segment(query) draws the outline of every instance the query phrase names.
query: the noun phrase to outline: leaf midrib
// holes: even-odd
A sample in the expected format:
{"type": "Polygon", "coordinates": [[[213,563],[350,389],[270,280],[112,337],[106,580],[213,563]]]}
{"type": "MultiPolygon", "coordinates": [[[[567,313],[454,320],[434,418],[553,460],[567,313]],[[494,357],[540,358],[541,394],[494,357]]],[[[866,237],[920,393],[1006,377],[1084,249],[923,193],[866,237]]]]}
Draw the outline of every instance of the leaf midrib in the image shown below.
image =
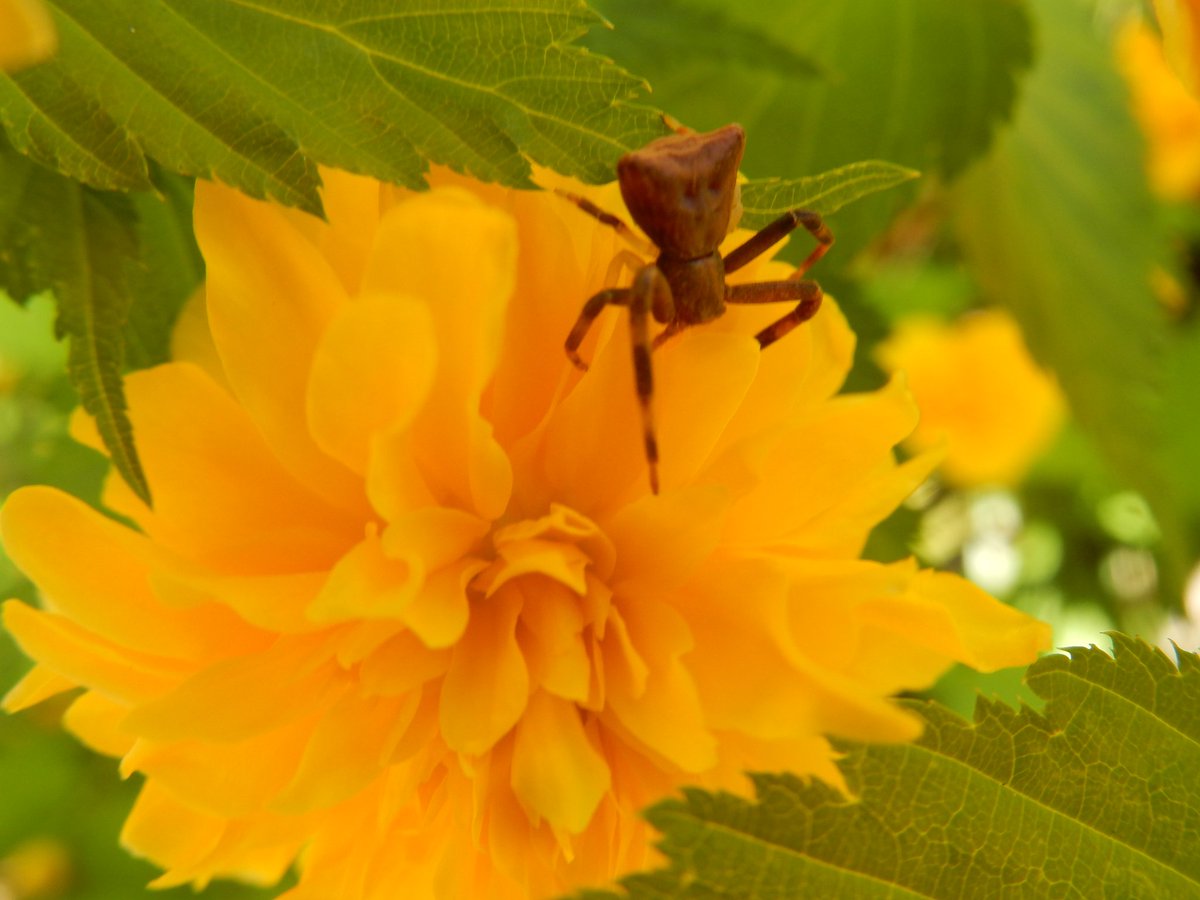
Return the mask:
{"type": "MultiPolygon", "coordinates": [[[[127,73],[149,93],[158,97],[167,105],[188,121],[210,136],[218,145],[223,147],[233,156],[241,159],[254,170],[264,172],[269,182],[277,187],[281,196],[294,196],[294,192],[286,182],[278,178],[274,172],[268,171],[256,161],[227,142],[203,123],[179,105],[126,61],[117,55],[79,20],[61,7],[56,6],[62,16],[72,22],[82,35],[86,35],[90,40],[94,48],[116,63],[121,70],[127,73]]],[[[123,133],[128,134],[127,129],[122,128],[123,133]]]]}
{"type": "Polygon", "coordinates": [[[1125,848],[1130,852],[1152,863],[1154,867],[1174,872],[1182,879],[1200,887],[1200,883],[1189,874],[1181,871],[1173,865],[1148,853],[1147,851],[1128,843],[1119,837],[1102,830],[1091,823],[1077,818],[1021,790],[1011,783],[1005,783],[998,778],[964,760],[938,752],[932,748],[919,744],[913,744],[904,748],[906,752],[923,752],[930,758],[942,760],[977,776],[1047,812],[1058,819],[1086,830],[1097,836],[1107,843],[1125,848]]]}
{"type": "MultiPolygon", "coordinates": [[[[31,109],[35,110],[40,116],[41,120],[52,127],[54,131],[70,145],[80,151],[84,158],[90,159],[100,169],[108,173],[113,183],[124,183],[127,179],[127,174],[110,166],[88,148],[78,142],[71,133],[60,127],[57,121],[24,90],[19,80],[11,78],[7,79],[25,99],[31,109]]],[[[121,134],[125,140],[132,140],[129,131],[113,122],[114,127],[119,128],[121,134]]],[[[143,164],[143,177],[146,177],[145,167],[143,164]]]]}
{"type": "MultiPolygon", "coordinates": [[[[435,80],[458,87],[487,94],[519,110],[531,118],[546,121],[590,137],[617,150],[624,151],[629,149],[607,135],[555,116],[533,109],[498,91],[493,87],[454,78],[447,74],[431,70],[405,59],[376,51],[350,37],[337,27],[309,21],[286,15],[245,0],[226,0],[231,3],[263,15],[329,34],[361,52],[368,59],[383,59],[435,80]]],[[[380,76],[380,80],[387,88],[411,103],[408,98],[386,79],[380,76]]],[[[557,41],[553,46],[563,47],[557,41]]]]}
{"type": "MultiPolygon", "coordinates": [[[[799,858],[809,863],[827,870],[847,875],[862,881],[886,886],[891,891],[902,891],[910,897],[928,900],[937,900],[936,896],[914,890],[908,886],[884,879],[870,873],[837,865],[827,860],[787,845],[773,842],[746,831],[741,831],[724,823],[702,818],[689,809],[686,815],[696,824],[706,829],[711,829],[732,837],[745,844],[754,844],[766,852],[799,858]]],[[[756,869],[759,876],[763,873],[765,866],[756,869]]],[[[705,884],[706,889],[713,890],[712,886],[705,884]]],[[[688,858],[693,857],[689,851],[688,858]]]]}

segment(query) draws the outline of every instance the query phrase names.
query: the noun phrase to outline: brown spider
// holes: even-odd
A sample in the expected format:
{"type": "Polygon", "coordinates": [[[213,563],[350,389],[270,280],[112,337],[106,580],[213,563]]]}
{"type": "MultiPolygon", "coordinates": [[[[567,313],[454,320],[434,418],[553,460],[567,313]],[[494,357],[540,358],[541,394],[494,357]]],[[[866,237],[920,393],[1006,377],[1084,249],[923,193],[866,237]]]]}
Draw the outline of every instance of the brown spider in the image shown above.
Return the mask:
{"type": "MultiPolygon", "coordinates": [[[[741,213],[737,175],[746,137],[740,125],[731,124],[704,135],[680,129],[620,158],[617,168],[619,186],[630,214],[659,251],[655,262],[638,267],[631,287],[604,289],[588,300],[565,341],[566,354],[579,369],[588,369],[577,351],[594,320],[609,305],[629,307],[636,390],[641,406],[645,449],[652,492],[658,494],[658,453],[652,404],[653,386],[651,350],[686,327],[715,319],[725,311],[725,303],[763,303],[798,300],[796,308],[755,335],[763,349],[815,314],[824,296],[818,284],[800,278],[833,244],[833,236],[817,213],[803,209],[791,210],[769,224],[723,258],[717,249],[741,213]],[[787,281],[727,285],[724,275],[745,266],[797,227],[802,225],[819,243],[787,281]],[[647,314],[667,327],[650,344],[647,314]]],[[[643,244],[626,222],[572,193],[564,196],[638,246],[643,244]]]]}

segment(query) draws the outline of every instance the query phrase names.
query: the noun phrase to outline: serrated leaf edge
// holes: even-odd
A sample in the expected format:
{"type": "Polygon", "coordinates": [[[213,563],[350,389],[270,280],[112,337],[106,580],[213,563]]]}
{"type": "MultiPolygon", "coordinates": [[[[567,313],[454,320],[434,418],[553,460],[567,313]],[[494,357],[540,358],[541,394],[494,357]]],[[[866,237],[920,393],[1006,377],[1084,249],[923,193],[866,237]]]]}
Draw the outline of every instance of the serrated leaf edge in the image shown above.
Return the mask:
{"type": "Polygon", "coordinates": [[[748,189],[764,194],[768,191],[782,192],[791,189],[793,196],[799,195],[803,198],[795,202],[764,207],[743,204],[744,213],[751,217],[770,217],[801,205],[814,208],[824,215],[828,215],[859,199],[921,176],[920,171],[883,160],[862,160],[817,174],[793,179],[771,178],[750,180],[742,184],[743,197],[748,189]],[[841,192],[848,193],[847,198],[824,205],[823,200],[841,192]],[[831,183],[811,194],[803,190],[806,185],[818,186],[827,181],[831,183]]]}

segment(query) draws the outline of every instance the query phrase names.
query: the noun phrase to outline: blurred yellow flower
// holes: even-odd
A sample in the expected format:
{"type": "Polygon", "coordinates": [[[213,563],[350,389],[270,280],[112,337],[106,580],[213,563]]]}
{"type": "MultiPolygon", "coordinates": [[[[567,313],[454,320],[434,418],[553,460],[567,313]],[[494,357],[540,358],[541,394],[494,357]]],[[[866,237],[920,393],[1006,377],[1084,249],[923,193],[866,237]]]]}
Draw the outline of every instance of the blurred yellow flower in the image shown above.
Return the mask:
{"type": "Polygon", "coordinates": [[[54,839],[45,837],[35,837],[24,841],[8,851],[4,857],[0,857],[0,898],[16,900],[32,900],[36,898],[64,897],[71,881],[72,869],[70,855],[66,846],[54,839]]]}
{"type": "Polygon", "coordinates": [[[1056,383],[1029,355],[1016,322],[1002,310],[987,310],[970,314],[951,324],[931,316],[915,316],[901,322],[891,337],[878,346],[877,357],[884,370],[905,373],[920,412],[920,423],[907,442],[916,451],[945,446],[942,475],[959,486],[1012,485],[1020,481],[1029,466],[1057,435],[1066,407],[1056,383]]]}
{"type": "Polygon", "coordinates": [[[57,48],[57,38],[50,15],[42,0],[0,0],[0,71],[18,69],[41,61],[49,57],[57,48]]]}
{"type": "MultiPolygon", "coordinates": [[[[327,178],[328,224],[204,183],[197,188],[196,229],[207,265],[206,303],[185,315],[175,361],[128,378],[129,407],[156,504],[151,511],[113,477],[104,502],[140,526],[136,532],[54,489],[27,487],[11,496],[0,518],[7,551],[44,591],[45,611],[10,601],[4,623],[37,665],[5,700],[12,711],[79,684],[86,688],[65,714],[65,727],[146,780],[122,836],[127,847],[164,867],[163,886],[227,876],[270,884],[297,859],[301,877],[288,900],[547,897],[648,864],[653,854],[639,809],[686,783],[744,790],[742,771],[787,769],[837,779],[825,733],[889,742],[913,738],[918,725],[889,699],[898,690],[930,684],[954,659],[985,669],[1028,663],[1048,642],[1048,630],[953,575],[858,560],[867,532],[927,476],[930,456],[897,465],[891,449],[915,425],[916,409],[899,380],[872,395],[834,396],[852,359],[853,337],[834,303],[762,358],[753,334],[782,310],[740,308],[665,345],[655,357],[663,493],[649,495],[625,322],[606,314],[584,349],[593,366],[583,375],[567,362],[562,343],[584,300],[601,286],[619,245],[614,233],[551,193],[511,192],[439,172],[429,193],[411,193],[335,172],[327,178]]],[[[738,274],[748,279],[786,275],[790,267],[763,261],[738,274]]],[[[574,187],[608,208],[621,209],[617,190],[574,187]]]]}
{"type": "Polygon", "coordinates": [[[1147,167],[1152,187],[1161,196],[1175,201],[1200,198],[1200,99],[1188,90],[1166,61],[1162,41],[1140,20],[1133,20],[1122,29],[1117,45],[1118,61],[1131,91],[1134,112],[1147,139],[1147,167]]]}
{"type": "Polygon", "coordinates": [[[1154,0],[1154,9],[1163,37],[1167,58],[1183,83],[1196,96],[1200,96],[1200,0],[1154,0]]]}

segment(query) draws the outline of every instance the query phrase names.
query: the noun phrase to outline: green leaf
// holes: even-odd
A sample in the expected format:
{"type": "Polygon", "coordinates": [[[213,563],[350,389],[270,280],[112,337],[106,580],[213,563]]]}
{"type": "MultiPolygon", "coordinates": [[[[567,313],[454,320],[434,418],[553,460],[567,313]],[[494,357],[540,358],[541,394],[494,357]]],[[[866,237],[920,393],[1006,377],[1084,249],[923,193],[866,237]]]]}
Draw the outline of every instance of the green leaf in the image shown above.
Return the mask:
{"type": "Polygon", "coordinates": [[[871,160],[851,164],[817,175],[791,179],[774,179],[751,180],[741,185],[743,216],[741,223],[744,227],[759,228],[781,213],[798,208],[805,208],[827,216],[856,200],[920,176],[920,172],[887,162],[871,160]]]}
{"type": "MultiPolygon", "coordinates": [[[[45,282],[54,264],[53,255],[58,246],[39,239],[48,209],[34,204],[54,191],[58,184],[55,176],[13,151],[0,135],[0,286],[13,299],[22,303],[46,287],[45,282]]],[[[44,223],[53,228],[54,222],[44,223]]]]}
{"type": "Polygon", "coordinates": [[[131,196],[136,210],[139,257],[128,274],[132,306],[124,331],[126,370],[136,370],[167,361],[174,324],[183,305],[203,280],[204,262],[194,236],[192,224],[193,183],[181,177],[158,172],[155,179],[158,184],[158,192],[141,192],[131,196]]]}
{"type": "Polygon", "coordinates": [[[15,147],[77,180],[106,189],[149,188],[147,156],[172,172],[217,178],[259,198],[264,196],[320,213],[318,163],[417,187],[431,161],[508,185],[531,186],[530,160],[591,181],[611,180],[618,155],[664,132],[656,113],[638,103],[646,88],[641,81],[573,43],[590,27],[603,21],[580,0],[497,0],[476,4],[436,0],[398,5],[391,0],[317,4],[303,0],[265,0],[252,4],[226,0],[48,0],[60,35],[61,53],[50,63],[0,78],[0,119],[15,147]]]}
{"type": "Polygon", "coordinates": [[[65,199],[59,213],[81,239],[66,249],[74,258],[72,266],[62,270],[53,288],[59,302],[58,331],[69,338],[68,373],[85,410],[92,416],[116,469],[144,502],[151,504],[150,490],[133,443],[132,427],[127,416],[121,374],[124,362],[122,330],[132,301],[126,279],[125,262],[136,253],[136,233],[130,225],[134,215],[131,202],[119,195],[78,187],[65,199]]]}
{"type": "Polygon", "coordinates": [[[1175,497],[1159,464],[1158,412],[1166,324],[1149,282],[1164,245],[1157,208],[1145,180],[1139,133],[1129,111],[1124,87],[1114,68],[1112,47],[1096,33],[1088,7],[1075,1],[1035,0],[1041,53],[1012,128],[1001,137],[993,153],[963,179],[955,196],[957,230],[967,262],[988,297],[1013,311],[1035,356],[1056,372],[1075,415],[1121,478],[1147,495],[1168,534],[1177,540],[1175,497]]]}
{"type": "MultiPolygon", "coordinates": [[[[654,99],[687,125],[704,130],[736,120],[748,133],[744,170],[750,175],[817,173],[860,159],[884,159],[928,173],[952,177],[986,151],[998,127],[1008,118],[1016,98],[1018,80],[1032,59],[1030,27],[1022,4],[1009,0],[964,3],[960,0],[826,0],[810,3],[775,0],[733,4],[718,0],[672,0],[670,19],[651,32],[638,22],[646,13],[642,0],[593,0],[616,27],[610,32],[595,30],[586,37],[587,45],[645,76],[654,87],[654,99]],[[815,65],[824,77],[766,71],[756,60],[754,33],[760,46],[781,45],[815,65]],[[727,29],[737,34],[737,57],[715,64],[705,45],[727,29]]],[[[847,264],[915,194],[909,189],[879,195],[840,213],[833,227],[839,247],[822,261],[823,272],[847,264]]]]}
{"type": "Polygon", "coordinates": [[[133,443],[131,426],[127,416],[121,377],[123,362],[123,329],[131,301],[126,271],[138,253],[134,206],[130,197],[85,188],[19,156],[0,143],[0,287],[19,301],[38,290],[52,289],[58,303],[57,332],[69,338],[68,372],[86,411],[93,416],[116,468],[142,500],[150,503],[150,492],[133,443]]]}
{"type": "Polygon", "coordinates": [[[736,64],[766,75],[806,78],[827,74],[815,59],[799,50],[773,30],[765,30],[751,23],[741,21],[725,7],[708,8],[690,0],[657,0],[653,4],[639,3],[635,0],[611,0],[598,6],[616,20],[619,34],[616,38],[599,31],[588,37],[586,43],[592,46],[603,44],[619,47],[652,47],[662,60],[688,61],[701,58],[713,70],[736,64]]]}
{"type": "MultiPolygon", "coordinates": [[[[632,898],[739,898],[765,900],[801,897],[1054,898],[1200,898],[1200,689],[1200,661],[1181,651],[1178,670],[1160,651],[1120,634],[1114,636],[1116,660],[1094,647],[1046,657],[1030,668],[1026,681],[1046,703],[1044,714],[979,699],[972,723],[930,702],[909,704],[926,722],[925,733],[914,745],[840,745],[845,756],[838,764],[855,799],[849,799],[824,784],[786,775],[754,775],[755,800],[695,790],[651,808],[647,817],[664,835],[661,845],[670,867],[622,880],[632,898]]],[[[613,898],[627,894],[589,892],[588,898],[613,898]]]]}

